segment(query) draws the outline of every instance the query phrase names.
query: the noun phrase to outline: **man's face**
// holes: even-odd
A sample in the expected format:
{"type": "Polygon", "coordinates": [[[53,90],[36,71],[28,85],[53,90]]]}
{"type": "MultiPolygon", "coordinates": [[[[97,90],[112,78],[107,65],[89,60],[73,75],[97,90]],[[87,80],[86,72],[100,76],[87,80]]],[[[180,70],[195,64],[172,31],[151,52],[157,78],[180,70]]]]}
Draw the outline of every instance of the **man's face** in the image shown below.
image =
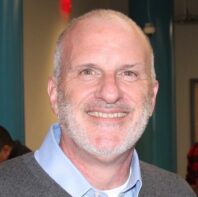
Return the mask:
{"type": "Polygon", "coordinates": [[[7,160],[9,156],[12,149],[11,146],[7,145],[4,145],[0,150],[0,163],[7,160]]]}
{"type": "Polygon", "coordinates": [[[136,33],[113,22],[104,23],[103,21],[97,21],[98,26],[94,27],[95,21],[89,21],[88,24],[79,24],[72,32],[69,43],[64,48],[63,62],[66,67],[62,74],[62,81],[58,89],[57,111],[63,133],[63,138],[70,143],[74,144],[74,146],[79,147],[92,154],[103,156],[118,155],[133,147],[142,134],[147,123],[149,117],[152,113],[155,101],[155,97],[157,92],[157,82],[151,83],[150,71],[148,68],[149,52],[141,38],[136,33]]]}

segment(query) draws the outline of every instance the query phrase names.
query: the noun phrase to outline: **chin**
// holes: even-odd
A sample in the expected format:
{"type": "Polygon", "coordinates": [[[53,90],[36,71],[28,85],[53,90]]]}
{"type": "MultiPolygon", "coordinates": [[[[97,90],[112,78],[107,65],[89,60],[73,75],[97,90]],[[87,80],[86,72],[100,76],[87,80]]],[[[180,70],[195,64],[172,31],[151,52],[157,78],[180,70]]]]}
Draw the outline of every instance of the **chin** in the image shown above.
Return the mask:
{"type": "Polygon", "coordinates": [[[126,152],[130,149],[134,147],[133,146],[131,143],[121,141],[117,142],[112,141],[108,139],[104,140],[101,140],[100,143],[90,143],[89,146],[83,148],[85,149],[85,150],[91,154],[92,154],[98,157],[106,158],[110,158],[118,156],[126,152]]]}

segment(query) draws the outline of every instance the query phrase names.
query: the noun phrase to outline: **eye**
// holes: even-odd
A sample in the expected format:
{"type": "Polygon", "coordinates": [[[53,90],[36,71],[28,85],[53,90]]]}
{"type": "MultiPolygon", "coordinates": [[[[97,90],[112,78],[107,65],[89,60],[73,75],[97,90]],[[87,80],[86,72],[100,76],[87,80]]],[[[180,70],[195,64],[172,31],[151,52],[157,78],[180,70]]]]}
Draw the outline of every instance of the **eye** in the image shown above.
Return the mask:
{"type": "Polygon", "coordinates": [[[79,72],[80,79],[81,78],[83,80],[90,80],[97,79],[95,78],[99,76],[99,72],[95,69],[91,68],[86,68],[82,70],[79,72]]]}
{"type": "Polygon", "coordinates": [[[132,76],[132,77],[136,74],[132,71],[124,71],[124,73],[122,73],[126,76],[130,76],[128,77],[132,76]]]}
{"type": "Polygon", "coordinates": [[[121,72],[120,71],[119,76],[120,76],[122,80],[127,81],[131,81],[129,82],[134,81],[136,80],[138,75],[137,74],[137,73],[131,70],[125,70],[121,72]]]}
{"type": "Polygon", "coordinates": [[[81,71],[80,70],[80,75],[95,75],[95,71],[92,69],[89,68],[85,69],[81,71]]]}

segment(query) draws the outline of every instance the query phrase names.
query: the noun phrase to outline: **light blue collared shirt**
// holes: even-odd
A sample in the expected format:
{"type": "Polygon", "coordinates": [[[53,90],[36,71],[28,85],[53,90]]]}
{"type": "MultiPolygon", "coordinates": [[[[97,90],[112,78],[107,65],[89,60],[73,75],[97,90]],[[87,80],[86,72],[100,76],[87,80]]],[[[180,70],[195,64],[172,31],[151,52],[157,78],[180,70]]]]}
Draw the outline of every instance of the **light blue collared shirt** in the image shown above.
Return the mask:
{"type": "MultiPolygon", "coordinates": [[[[34,154],[35,158],[39,164],[48,175],[55,181],[66,191],[73,197],[95,197],[95,191],[94,187],[90,185],[80,172],[73,164],[63,152],[59,145],[61,134],[61,132],[59,124],[53,124],[49,130],[48,134],[40,148],[34,154]]],[[[136,151],[134,149],[131,165],[131,174],[129,178],[129,181],[126,187],[119,196],[128,197],[137,197],[141,188],[142,184],[140,169],[139,163],[139,159],[136,151]]],[[[99,197],[106,196],[104,193],[101,193],[99,197]]]]}

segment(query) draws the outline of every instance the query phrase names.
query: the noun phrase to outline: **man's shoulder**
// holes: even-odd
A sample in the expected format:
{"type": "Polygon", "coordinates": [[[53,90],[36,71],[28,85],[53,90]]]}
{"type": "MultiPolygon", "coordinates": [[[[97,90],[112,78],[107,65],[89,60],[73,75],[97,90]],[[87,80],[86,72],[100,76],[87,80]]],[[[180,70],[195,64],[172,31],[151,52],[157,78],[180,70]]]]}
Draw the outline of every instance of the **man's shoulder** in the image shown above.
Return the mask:
{"type": "Polygon", "coordinates": [[[0,167],[0,196],[3,197],[11,196],[20,197],[26,196],[27,197],[45,196],[50,197],[57,196],[55,195],[62,197],[70,196],[51,178],[49,176],[39,165],[35,159],[33,153],[30,153],[23,155],[7,161],[1,164],[0,167]]]}
{"type": "Polygon", "coordinates": [[[17,173],[22,173],[21,169],[22,170],[25,170],[28,165],[28,163],[31,164],[33,160],[33,153],[28,153],[30,154],[25,154],[21,156],[8,160],[0,164],[0,176],[2,177],[7,175],[8,172],[9,176],[11,174],[15,175],[13,174],[17,173]],[[24,162],[25,161],[27,162],[24,162]]]}
{"type": "Polygon", "coordinates": [[[22,185],[23,185],[32,184],[27,182],[33,182],[36,178],[37,174],[36,171],[40,170],[39,169],[39,167],[34,167],[37,165],[33,155],[33,153],[29,153],[6,161],[1,164],[0,165],[0,177],[1,177],[0,181],[0,185],[1,191],[4,186],[10,187],[14,187],[21,184],[22,185]],[[33,172],[34,170],[35,174],[33,172]],[[34,169],[33,171],[31,170],[34,169]]]}
{"type": "Polygon", "coordinates": [[[171,178],[175,177],[173,178],[179,178],[180,180],[180,177],[174,173],[166,170],[154,165],[141,161],[140,160],[140,165],[143,178],[148,178],[149,175],[149,178],[155,177],[154,178],[155,181],[157,177],[160,178],[162,177],[164,178],[162,179],[167,178],[168,181],[171,176],[171,178]],[[156,177],[156,175],[157,175],[159,176],[156,177]]]}
{"type": "Polygon", "coordinates": [[[178,196],[182,197],[187,196],[191,197],[196,196],[189,185],[188,185],[186,181],[178,175],[176,174],[160,168],[156,166],[146,163],[141,161],[140,164],[142,176],[142,180],[143,184],[140,196],[145,196],[149,197],[150,196],[171,197],[178,196]]]}

